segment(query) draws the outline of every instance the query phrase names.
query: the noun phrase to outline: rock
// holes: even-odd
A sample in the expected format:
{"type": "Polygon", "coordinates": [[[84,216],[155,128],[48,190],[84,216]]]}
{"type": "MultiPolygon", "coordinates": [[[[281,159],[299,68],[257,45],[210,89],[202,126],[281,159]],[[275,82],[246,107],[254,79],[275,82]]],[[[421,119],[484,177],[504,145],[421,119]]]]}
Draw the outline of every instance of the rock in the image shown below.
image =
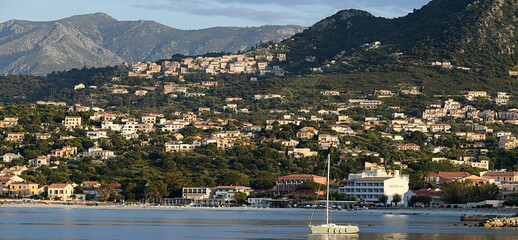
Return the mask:
{"type": "Polygon", "coordinates": [[[480,226],[489,227],[518,227],[518,217],[510,217],[508,218],[493,218],[479,224],[480,226]]]}

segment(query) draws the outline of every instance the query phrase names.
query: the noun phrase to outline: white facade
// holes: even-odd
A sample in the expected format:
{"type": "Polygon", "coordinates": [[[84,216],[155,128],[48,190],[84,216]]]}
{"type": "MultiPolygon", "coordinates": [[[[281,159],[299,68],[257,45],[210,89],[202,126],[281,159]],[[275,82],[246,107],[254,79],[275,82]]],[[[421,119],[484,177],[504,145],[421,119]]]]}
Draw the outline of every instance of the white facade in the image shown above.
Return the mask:
{"type": "Polygon", "coordinates": [[[271,207],[271,198],[248,198],[248,204],[252,207],[263,208],[267,208],[271,207]]]}
{"type": "Polygon", "coordinates": [[[189,199],[206,199],[211,197],[212,191],[210,188],[202,187],[185,187],[183,188],[182,189],[182,198],[189,199]]]}
{"type": "Polygon", "coordinates": [[[388,199],[387,203],[391,203],[393,198],[394,194],[399,194],[402,199],[399,204],[405,204],[403,197],[405,193],[409,190],[409,175],[402,175],[397,171],[389,172],[382,166],[366,162],[365,165],[365,170],[361,172],[353,174],[349,174],[349,180],[346,185],[338,188],[338,193],[344,193],[349,196],[355,196],[360,200],[371,202],[380,202],[379,197],[383,195],[387,195],[388,199]]]}
{"type": "Polygon", "coordinates": [[[196,147],[200,145],[192,144],[190,144],[184,143],[180,141],[178,142],[174,141],[172,142],[168,142],[165,144],[166,150],[166,152],[193,152],[196,147]]]}
{"type": "Polygon", "coordinates": [[[360,200],[370,202],[380,202],[379,197],[383,195],[387,195],[388,199],[387,203],[391,203],[394,195],[398,193],[401,197],[401,202],[398,203],[398,205],[405,205],[405,200],[403,196],[409,189],[409,175],[400,175],[396,177],[369,177],[358,179],[348,181],[345,186],[337,188],[339,193],[344,193],[349,196],[356,196],[360,200]]]}
{"type": "Polygon", "coordinates": [[[51,184],[48,188],[48,197],[51,198],[58,198],[65,201],[70,200],[73,198],[71,197],[74,193],[74,188],[72,184],[68,184],[64,183],[66,184],[51,184]]]}
{"type": "Polygon", "coordinates": [[[50,165],[50,156],[41,156],[39,157],[34,159],[30,159],[29,162],[32,165],[30,166],[37,167],[46,166],[50,165]]]}
{"type": "Polygon", "coordinates": [[[84,156],[91,156],[95,157],[96,156],[100,156],[100,158],[105,159],[113,158],[116,156],[114,151],[106,150],[101,149],[103,148],[97,147],[91,147],[93,148],[89,148],[88,151],[83,153],[84,156]]]}
{"type": "Polygon", "coordinates": [[[249,193],[253,190],[249,187],[241,186],[218,186],[213,189],[213,198],[219,198],[227,200],[232,200],[234,197],[236,193],[245,193],[248,197],[249,193]]]}
{"type": "Polygon", "coordinates": [[[5,154],[1,156],[0,155],[0,159],[1,157],[3,162],[11,162],[13,160],[24,157],[18,153],[18,154],[11,153],[7,153],[5,154]]]}

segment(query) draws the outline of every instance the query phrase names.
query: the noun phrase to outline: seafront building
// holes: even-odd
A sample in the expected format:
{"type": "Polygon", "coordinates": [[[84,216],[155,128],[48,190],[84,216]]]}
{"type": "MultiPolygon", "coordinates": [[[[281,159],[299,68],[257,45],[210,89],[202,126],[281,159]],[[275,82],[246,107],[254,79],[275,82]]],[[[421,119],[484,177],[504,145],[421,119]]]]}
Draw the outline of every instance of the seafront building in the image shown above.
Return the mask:
{"type": "Polygon", "coordinates": [[[409,175],[400,174],[398,170],[396,170],[391,173],[387,173],[383,167],[370,164],[366,166],[365,170],[359,173],[349,175],[349,179],[344,186],[338,188],[338,193],[344,193],[348,196],[355,196],[360,202],[380,202],[380,197],[386,195],[388,198],[387,202],[392,203],[395,194],[399,194],[403,200],[397,205],[406,205],[405,199],[403,199],[404,194],[408,192],[409,188],[409,175]]]}
{"type": "Polygon", "coordinates": [[[277,194],[284,193],[288,193],[296,191],[298,186],[303,183],[308,182],[314,182],[322,184],[326,184],[327,181],[325,177],[317,176],[318,175],[302,174],[300,174],[296,175],[278,176],[274,190],[277,194]]]}

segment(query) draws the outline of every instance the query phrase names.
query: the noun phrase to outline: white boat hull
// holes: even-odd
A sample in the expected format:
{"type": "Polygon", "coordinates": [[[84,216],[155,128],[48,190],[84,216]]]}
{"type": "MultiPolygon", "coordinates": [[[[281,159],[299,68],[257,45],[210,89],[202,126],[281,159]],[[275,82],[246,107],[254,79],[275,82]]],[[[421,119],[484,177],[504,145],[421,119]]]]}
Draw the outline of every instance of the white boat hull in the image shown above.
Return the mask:
{"type": "Polygon", "coordinates": [[[359,228],[358,226],[350,225],[343,225],[327,224],[323,224],[321,225],[311,225],[309,226],[311,230],[312,234],[352,234],[357,233],[359,232],[359,228]]]}

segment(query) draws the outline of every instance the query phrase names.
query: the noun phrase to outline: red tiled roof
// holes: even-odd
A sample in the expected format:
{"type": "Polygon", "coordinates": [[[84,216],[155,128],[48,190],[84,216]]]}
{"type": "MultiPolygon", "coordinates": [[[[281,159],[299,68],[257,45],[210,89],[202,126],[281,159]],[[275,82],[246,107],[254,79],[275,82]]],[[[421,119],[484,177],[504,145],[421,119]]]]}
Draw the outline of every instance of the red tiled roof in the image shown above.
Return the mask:
{"type": "Polygon", "coordinates": [[[68,183],[56,183],[49,185],[48,189],[49,188],[63,188],[67,186],[67,185],[71,185],[68,183]]]}
{"type": "Polygon", "coordinates": [[[499,176],[517,176],[518,174],[518,172],[488,172],[481,176],[487,177],[496,176],[494,177],[499,176]]]}
{"type": "Polygon", "coordinates": [[[440,190],[436,191],[437,190],[419,189],[421,190],[412,190],[412,192],[413,192],[417,195],[424,195],[435,196],[439,196],[441,192],[440,190]]]}

